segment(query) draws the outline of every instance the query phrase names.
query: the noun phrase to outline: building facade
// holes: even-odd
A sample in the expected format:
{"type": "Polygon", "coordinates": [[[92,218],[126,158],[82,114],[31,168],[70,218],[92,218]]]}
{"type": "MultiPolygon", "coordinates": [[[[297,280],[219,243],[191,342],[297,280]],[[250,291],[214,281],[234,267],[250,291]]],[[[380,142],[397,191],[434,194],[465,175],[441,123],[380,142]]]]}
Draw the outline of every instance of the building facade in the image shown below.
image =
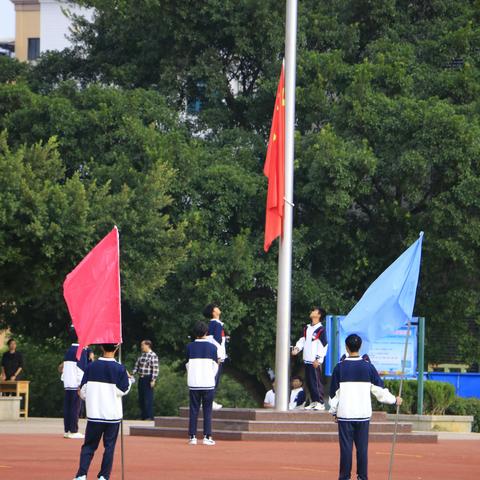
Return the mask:
{"type": "Polygon", "coordinates": [[[65,0],[10,0],[15,6],[16,21],[15,46],[15,57],[22,61],[35,61],[43,52],[61,50],[71,46],[72,20],[72,15],[79,15],[91,19],[93,15],[93,10],[80,7],[65,0]]]}

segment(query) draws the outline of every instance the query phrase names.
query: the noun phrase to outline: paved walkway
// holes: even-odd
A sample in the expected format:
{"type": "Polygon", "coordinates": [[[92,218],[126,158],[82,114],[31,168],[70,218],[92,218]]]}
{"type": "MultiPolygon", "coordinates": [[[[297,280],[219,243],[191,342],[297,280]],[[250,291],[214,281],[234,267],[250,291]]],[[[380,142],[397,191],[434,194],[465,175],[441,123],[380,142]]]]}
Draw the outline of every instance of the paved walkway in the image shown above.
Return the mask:
{"type": "MultiPolygon", "coordinates": [[[[62,418],[45,418],[31,417],[27,419],[21,419],[13,421],[0,421],[0,434],[54,434],[63,435],[64,428],[62,418]]],[[[153,426],[153,421],[129,420],[124,420],[124,434],[129,436],[129,427],[133,425],[153,426]]],[[[79,424],[79,428],[82,433],[85,432],[86,420],[80,420],[79,424]]]]}

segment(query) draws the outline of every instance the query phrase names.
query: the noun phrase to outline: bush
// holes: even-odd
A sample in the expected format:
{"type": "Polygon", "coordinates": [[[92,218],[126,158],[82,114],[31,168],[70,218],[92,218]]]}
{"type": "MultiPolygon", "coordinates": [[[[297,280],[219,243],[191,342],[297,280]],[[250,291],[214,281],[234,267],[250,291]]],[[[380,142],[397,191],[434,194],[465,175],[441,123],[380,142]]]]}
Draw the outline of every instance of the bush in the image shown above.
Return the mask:
{"type": "MultiPolygon", "coordinates": [[[[186,375],[184,363],[180,361],[173,361],[165,359],[159,359],[160,365],[160,372],[155,386],[154,399],[154,416],[176,416],[179,412],[179,407],[189,405],[189,399],[186,375]]],[[[219,390],[215,400],[220,403],[225,407],[240,407],[244,408],[257,407],[255,402],[242,385],[229,376],[224,374],[221,379],[219,390]]],[[[124,406],[124,417],[128,419],[140,418],[140,410],[138,404],[138,395],[137,382],[132,387],[131,391],[125,399],[124,406]]],[[[127,356],[126,363],[130,371],[132,370],[139,353],[135,347],[127,356]]]]}
{"type": "MultiPolygon", "coordinates": [[[[160,364],[159,375],[155,385],[154,398],[154,415],[159,416],[173,416],[178,415],[179,406],[188,406],[188,392],[185,375],[180,369],[183,366],[178,362],[168,363],[160,358],[160,364]]],[[[140,411],[138,403],[137,381],[132,387],[131,392],[124,398],[124,418],[129,419],[140,418],[140,411]]],[[[130,371],[134,368],[129,366],[130,371]]]]}
{"type": "MultiPolygon", "coordinates": [[[[444,414],[447,408],[454,402],[455,396],[455,390],[453,385],[445,382],[429,381],[424,381],[424,403],[423,414],[444,414]]],[[[417,402],[418,386],[416,380],[404,380],[402,393],[403,403],[400,409],[400,413],[411,414],[417,414],[417,402]]],[[[372,405],[374,410],[387,411],[394,414],[396,407],[391,405],[380,404],[374,397],[372,405]]],[[[398,395],[400,380],[385,380],[385,387],[389,389],[394,395],[398,395]]]]}
{"type": "MultiPolygon", "coordinates": [[[[29,415],[40,417],[62,417],[64,393],[57,366],[62,362],[68,343],[59,339],[46,339],[42,344],[38,344],[23,336],[16,336],[18,350],[24,355],[24,380],[30,380],[30,394],[29,415]]],[[[185,368],[183,362],[160,359],[160,373],[155,387],[154,408],[155,415],[170,416],[177,415],[180,406],[188,406],[188,390],[186,380],[185,368]]],[[[217,401],[227,407],[256,407],[255,403],[243,386],[227,375],[223,375],[217,397],[217,401]]],[[[129,419],[139,418],[138,396],[137,383],[132,386],[131,392],[124,398],[124,418],[129,419]]],[[[138,349],[134,348],[124,356],[123,360],[130,372],[139,354],[138,349]]],[[[100,348],[93,348],[97,359],[100,354],[100,348]]]]}
{"type": "Polygon", "coordinates": [[[472,426],[472,432],[480,432],[480,399],[476,398],[467,398],[455,397],[453,402],[446,411],[447,414],[456,415],[472,415],[474,419],[472,426]]]}

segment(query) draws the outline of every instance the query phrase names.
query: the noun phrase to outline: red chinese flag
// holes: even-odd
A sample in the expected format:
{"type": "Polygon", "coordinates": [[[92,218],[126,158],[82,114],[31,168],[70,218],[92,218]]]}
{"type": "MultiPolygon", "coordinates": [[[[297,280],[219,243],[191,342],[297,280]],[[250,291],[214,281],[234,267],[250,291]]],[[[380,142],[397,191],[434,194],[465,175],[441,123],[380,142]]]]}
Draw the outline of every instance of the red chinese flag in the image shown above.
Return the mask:
{"type": "Polygon", "coordinates": [[[122,343],[120,296],[119,243],[119,236],[117,226],[98,243],[66,278],[63,286],[64,290],[64,296],[79,342],[76,356],[79,360],[83,347],[90,344],[113,343],[122,343]]]}
{"type": "Polygon", "coordinates": [[[273,241],[278,237],[282,235],[283,229],[284,202],[285,188],[285,100],[284,69],[282,64],[281,74],[277,92],[270,135],[264,169],[264,173],[268,180],[268,189],[266,207],[266,217],[265,228],[264,251],[268,251],[273,241]]]}

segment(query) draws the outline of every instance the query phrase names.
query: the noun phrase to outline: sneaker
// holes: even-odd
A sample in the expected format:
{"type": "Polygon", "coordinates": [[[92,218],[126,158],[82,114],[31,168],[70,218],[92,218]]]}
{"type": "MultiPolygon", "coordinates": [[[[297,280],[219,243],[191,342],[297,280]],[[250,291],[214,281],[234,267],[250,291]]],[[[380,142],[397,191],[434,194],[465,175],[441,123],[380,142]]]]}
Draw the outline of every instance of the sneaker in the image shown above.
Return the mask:
{"type": "Polygon", "coordinates": [[[317,404],[317,402],[313,402],[311,403],[307,406],[304,408],[307,410],[311,410],[315,409],[315,408],[317,404]]]}
{"type": "Polygon", "coordinates": [[[189,444],[190,445],[197,445],[197,439],[196,437],[192,437],[191,439],[190,437],[189,444]]]}
{"type": "Polygon", "coordinates": [[[318,411],[325,411],[325,405],[318,402],[317,402],[314,408],[313,409],[313,410],[318,411]]]}
{"type": "Polygon", "coordinates": [[[203,441],[203,445],[207,445],[211,446],[215,445],[216,442],[210,437],[204,437],[203,441]]]}
{"type": "Polygon", "coordinates": [[[65,438],[69,438],[70,432],[64,432],[63,437],[65,438]]]}
{"type": "Polygon", "coordinates": [[[74,478],[73,480],[87,480],[87,479],[86,475],[82,475],[84,476],[79,476],[74,478]]]}
{"type": "Polygon", "coordinates": [[[219,404],[214,401],[213,401],[212,405],[212,409],[215,410],[219,410],[224,406],[221,404],[219,404]]]}
{"type": "Polygon", "coordinates": [[[76,433],[69,433],[67,438],[72,439],[83,439],[84,437],[84,435],[83,434],[79,432],[74,432],[76,433]]]}
{"type": "Polygon", "coordinates": [[[105,480],[107,479],[103,476],[102,476],[97,479],[99,480],[105,480]]]}

